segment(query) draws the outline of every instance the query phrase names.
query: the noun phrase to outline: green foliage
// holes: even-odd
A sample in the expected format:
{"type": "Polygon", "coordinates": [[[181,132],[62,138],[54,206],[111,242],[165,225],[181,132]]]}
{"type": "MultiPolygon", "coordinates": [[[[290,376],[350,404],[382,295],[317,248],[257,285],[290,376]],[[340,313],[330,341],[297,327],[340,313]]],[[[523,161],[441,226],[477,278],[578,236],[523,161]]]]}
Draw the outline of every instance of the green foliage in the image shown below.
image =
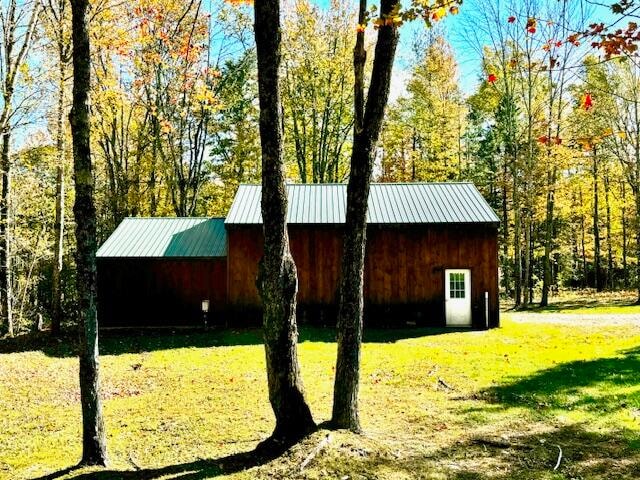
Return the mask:
{"type": "MultiPolygon", "coordinates": [[[[14,281],[14,301],[16,320],[16,332],[21,333],[32,330],[37,324],[40,314],[46,321],[49,311],[50,292],[44,289],[49,279],[52,260],[53,228],[53,215],[55,198],[56,150],[51,146],[38,146],[42,139],[33,138],[34,146],[29,145],[14,156],[15,167],[13,176],[14,188],[13,195],[15,204],[12,235],[15,276],[14,281]]],[[[64,261],[65,266],[66,286],[65,296],[66,300],[65,310],[71,318],[74,311],[73,301],[75,297],[73,290],[72,275],[69,271],[73,246],[73,236],[68,233],[64,241],[69,252],[64,261]]],[[[67,218],[70,218],[72,202],[67,202],[67,218]]],[[[66,187],[70,191],[70,181],[67,177],[66,187]]]]}
{"type": "Polygon", "coordinates": [[[436,36],[430,40],[424,51],[420,51],[407,86],[407,97],[399,99],[389,110],[381,142],[384,152],[381,179],[385,181],[442,181],[460,178],[465,167],[464,154],[462,145],[465,128],[466,109],[458,87],[457,68],[451,49],[442,37],[436,36]]]}
{"type": "Polygon", "coordinates": [[[261,162],[260,145],[257,126],[259,113],[256,103],[257,97],[255,54],[250,51],[236,61],[229,61],[222,70],[222,85],[220,91],[220,99],[222,106],[219,112],[214,118],[214,124],[210,154],[212,163],[212,171],[215,181],[209,182],[203,187],[202,198],[206,213],[225,216],[230,206],[236,191],[240,183],[259,183],[261,176],[261,162]]]}
{"type": "Polygon", "coordinates": [[[314,5],[308,0],[296,0],[285,16],[283,27],[283,58],[282,87],[285,129],[285,160],[288,165],[288,176],[303,183],[341,182],[345,179],[350,151],[348,147],[353,127],[353,78],[352,53],[355,43],[354,26],[357,22],[354,8],[346,2],[332,0],[328,8],[324,9],[314,5]]]}

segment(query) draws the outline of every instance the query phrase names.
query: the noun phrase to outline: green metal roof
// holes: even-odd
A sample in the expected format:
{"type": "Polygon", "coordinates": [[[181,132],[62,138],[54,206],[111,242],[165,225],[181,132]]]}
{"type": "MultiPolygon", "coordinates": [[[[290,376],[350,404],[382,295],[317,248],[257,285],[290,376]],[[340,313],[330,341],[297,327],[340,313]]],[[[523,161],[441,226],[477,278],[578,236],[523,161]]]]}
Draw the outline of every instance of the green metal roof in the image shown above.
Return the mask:
{"type": "MultiPolygon", "coordinates": [[[[368,208],[368,224],[426,224],[475,223],[496,224],[500,222],[496,214],[472,183],[379,183],[371,184],[368,208]]],[[[287,223],[292,224],[341,224],[345,222],[347,184],[287,184],[288,208],[287,223]]],[[[260,207],[261,195],[261,185],[240,185],[226,220],[225,224],[261,224],[262,220],[260,207]]]]}
{"type": "Polygon", "coordinates": [[[223,257],[227,255],[226,236],[223,218],[126,218],[122,222],[97,252],[97,258],[129,257],[150,258],[223,257]]]}

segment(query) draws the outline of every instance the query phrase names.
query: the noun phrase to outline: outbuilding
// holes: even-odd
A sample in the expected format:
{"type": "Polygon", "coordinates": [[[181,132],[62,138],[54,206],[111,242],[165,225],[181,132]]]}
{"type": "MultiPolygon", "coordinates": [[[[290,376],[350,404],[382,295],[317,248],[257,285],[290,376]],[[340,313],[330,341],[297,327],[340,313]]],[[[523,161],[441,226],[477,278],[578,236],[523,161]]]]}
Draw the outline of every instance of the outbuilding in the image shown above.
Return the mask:
{"type": "Polygon", "coordinates": [[[226,250],[227,246],[226,232],[223,218],[126,218],[97,252],[98,288],[98,312],[99,324],[103,327],[131,327],[144,326],[167,327],[200,325],[203,321],[202,300],[208,301],[209,317],[220,318],[226,310],[227,268],[226,250]]]}
{"type": "MultiPolygon", "coordinates": [[[[499,325],[497,243],[499,219],[472,183],[407,183],[403,184],[372,184],[369,198],[365,274],[365,323],[393,326],[418,325],[490,328],[499,325]]],[[[241,185],[226,219],[126,219],[98,252],[100,320],[103,326],[184,325],[202,323],[201,307],[205,299],[210,306],[210,322],[240,325],[259,322],[261,304],[255,282],[257,268],[263,249],[259,185],[241,185]]],[[[346,203],[346,184],[291,184],[287,186],[290,246],[298,271],[298,301],[300,322],[335,323],[346,203]]]]}

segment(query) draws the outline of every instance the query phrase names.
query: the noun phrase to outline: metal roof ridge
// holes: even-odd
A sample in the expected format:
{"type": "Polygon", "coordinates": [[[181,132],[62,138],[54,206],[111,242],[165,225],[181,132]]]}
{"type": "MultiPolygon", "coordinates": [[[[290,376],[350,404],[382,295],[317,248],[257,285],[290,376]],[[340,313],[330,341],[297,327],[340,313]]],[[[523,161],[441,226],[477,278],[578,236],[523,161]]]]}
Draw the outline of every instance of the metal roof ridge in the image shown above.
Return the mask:
{"type": "Polygon", "coordinates": [[[195,220],[223,220],[227,217],[221,216],[166,216],[137,216],[135,217],[129,216],[123,218],[123,222],[125,220],[188,220],[186,219],[195,220]]]}
{"type": "MultiPolygon", "coordinates": [[[[437,185],[441,184],[452,185],[464,185],[473,184],[473,181],[437,181],[433,182],[427,181],[421,181],[417,182],[370,182],[370,185],[382,186],[391,185],[437,185]]],[[[317,183],[302,183],[286,182],[285,186],[315,187],[324,186],[348,186],[348,182],[339,182],[317,183]]],[[[262,186],[262,184],[244,183],[239,186],[262,186]]]]}
{"type": "MultiPolygon", "coordinates": [[[[495,223],[500,221],[496,214],[473,182],[469,181],[456,182],[450,181],[439,182],[372,182],[368,202],[367,223],[373,224],[452,223],[495,223]]],[[[287,222],[291,224],[344,224],[347,183],[286,183],[288,205],[287,214],[287,222]]],[[[261,184],[241,184],[235,197],[228,215],[224,221],[225,225],[261,224],[260,198],[261,184]]]]}
{"type": "MultiPolygon", "coordinates": [[[[461,185],[475,184],[471,181],[420,181],[416,182],[370,182],[370,185],[382,186],[389,185],[433,185],[444,184],[450,185],[454,184],[461,185]]],[[[317,187],[322,186],[347,186],[349,182],[336,182],[314,183],[285,182],[285,186],[317,187]]],[[[262,183],[241,183],[238,187],[262,187],[262,183]]]]}

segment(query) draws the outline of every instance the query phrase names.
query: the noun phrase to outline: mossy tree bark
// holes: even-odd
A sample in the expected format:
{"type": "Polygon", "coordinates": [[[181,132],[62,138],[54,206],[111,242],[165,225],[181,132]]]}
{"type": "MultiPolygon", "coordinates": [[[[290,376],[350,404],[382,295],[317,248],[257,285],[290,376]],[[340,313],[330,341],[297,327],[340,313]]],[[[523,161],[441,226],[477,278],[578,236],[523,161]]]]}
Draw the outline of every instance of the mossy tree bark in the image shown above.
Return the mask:
{"type": "MultiPolygon", "coordinates": [[[[364,95],[364,66],[366,59],[363,32],[358,32],[354,56],[355,85],[354,100],[355,115],[354,138],[347,195],[347,203],[337,326],[337,337],[338,349],[334,390],[332,421],[334,427],[359,431],[358,396],[362,332],[363,328],[363,288],[367,206],[376,144],[378,140],[389,94],[392,69],[399,36],[397,25],[386,25],[379,28],[369,89],[365,106],[364,95]]],[[[381,16],[386,17],[397,4],[397,0],[381,0],[381,16]]],[[[359,10],[359,23],[364,23],[366,1],[361,0],[359,10]]]]}
{"type": "Polygon", "coordinates": [[[82,465],[107,465],[105,434],[100,396],[98,333],[98,324],[96,304],[97,283],[95,254],[96,250],[96,212],[94,202],[94,180],[90,147],[90,118],[89,105],[90,79],[90,44],[87,20],[88,0],[71,0],[72,11],[73,71],[73,101],[70,115],[73,149],[75,192],[74,212],[76,225],[76,259],[80,330],[79,372],[83,425],[83,440],[82,465]]]}
{"type": "Polygon", "coordinates": [[[297,355],[298,334],[296,320],[297,272],[290,252],[286,221],[287,201],[283,169],[283,148],[279,74],[281,59],[280,0],[256,0],[254,4],[255,16],[255,33],[257,50],[260,115],[260,131],[262,154],[262,209],[264,240],[264,255],[261,261],[257,283],[263,305],[263,324],[266,356],[269,397],[276,419],[276,427],[271,439],[282,444],[290,444],[296,442],[314,429],[315,424],[305,399],[297,355]]]}

